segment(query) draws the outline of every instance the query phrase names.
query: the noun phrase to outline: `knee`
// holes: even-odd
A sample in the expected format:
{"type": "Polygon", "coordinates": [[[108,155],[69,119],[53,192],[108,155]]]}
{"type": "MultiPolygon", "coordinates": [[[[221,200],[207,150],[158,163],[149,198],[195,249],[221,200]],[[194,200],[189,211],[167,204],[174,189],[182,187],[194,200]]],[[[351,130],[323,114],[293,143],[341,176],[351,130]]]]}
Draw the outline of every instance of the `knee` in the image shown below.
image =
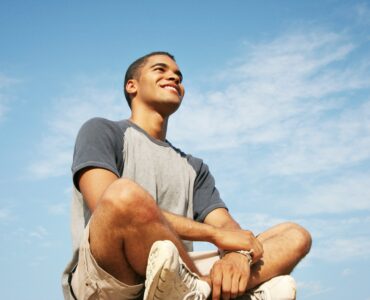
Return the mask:
{"type": "Polygon", "coordinates": [[[124,222],[132,225],[141,222],[147,223],[158,217],[158,209],[155,201],[148,192],[139,185],[128,179],[119,179],[112,184],[104,193],[100,202],[106,213],[111,215],[113,219],[119,222],[124,222]]]}
{"type": "Polygon", "coordinates": [[[289,233],[290,238],[294,245],[295,245],[297,253],[299,253],[301,257],[303,257],[308,254],[311,248],[312,242],[312,238],[310,233],[305,228],[298,224],[289,222],[285,224],[289,233]]]}

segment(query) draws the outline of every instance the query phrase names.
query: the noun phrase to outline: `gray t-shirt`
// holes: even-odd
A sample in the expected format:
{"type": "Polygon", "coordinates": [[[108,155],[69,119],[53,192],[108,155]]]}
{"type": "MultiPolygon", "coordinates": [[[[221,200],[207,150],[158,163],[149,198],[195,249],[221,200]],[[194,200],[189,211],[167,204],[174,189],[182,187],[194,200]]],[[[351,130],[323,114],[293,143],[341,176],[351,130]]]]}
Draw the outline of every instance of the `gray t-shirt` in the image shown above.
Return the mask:
{"type": "MultiPolygon", "coordinates": [[[[87,167],[97,167],[109,170],[119,177],[129,178],[139,184],[150,193],[160,208],[198,221],[203,222],[208,213],[217,208],[226,208],[215,186],[215,182],[206,164],[201,160],[185,153],[174,147],[167,141],[163,142],[150,136],[143,130],[129,120],[113,121],[100,118],[93,118],[85,123],[81,128],[78,134],[75,146],[72,168],[73,178],[72,221],[73,258],[63,274],[63,286],[65,299],[71,299],[68,283],[69,274],[77,263],[78,257],[78,250],[84,228],[90,219],[91,213],[86,205],[80,192],[76,181],[78,172],[87,167]]],[[[192,242],[184,241],[185,245],[190,252],[192,249],[192,242]]]]}

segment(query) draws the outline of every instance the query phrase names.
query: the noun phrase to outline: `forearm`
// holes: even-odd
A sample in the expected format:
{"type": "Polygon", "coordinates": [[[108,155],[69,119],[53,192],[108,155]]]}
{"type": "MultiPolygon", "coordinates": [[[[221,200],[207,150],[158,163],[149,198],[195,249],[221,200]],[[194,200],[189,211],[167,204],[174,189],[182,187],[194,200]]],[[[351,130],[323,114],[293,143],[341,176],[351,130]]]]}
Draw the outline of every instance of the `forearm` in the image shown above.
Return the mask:
{"type": "Polygon", "coordinates": [[[217,227],[215,228],[219,228],[231,230],[238,230],[242,229],[240,225],[234,220],[226,209],[222,208],[213,211],[209,214],[206,216],[204,223],[217,227]]]}
{"type": "Polygon", "coordinates": [[[181,239],[185,240],[210,242],[220,249],[229,250],[248,250],[256,247],[253,247],[255,240],[253,236],[249,231],[241,230],[237,223],[232,221],[213,225],[214,224],[206,224],[197,222],[192,220],[166,211],[162,211],[165,217],[171,226],[181,239]]]}
{"type": "Polygon", "coordinates": [[[185,240],[198,241],[204,241],[214,243],[216,232],[216,227],[208,224],[200,223],[188,218],[171,213],[166,211],[162,211],[164,216],[181,239],[185,240]]]}
{"type": "Polygon", "coordinates": [[[220,224],[215,224],[215,227],[220,228],[222,228],[232,230],[237,230],[242,229],[240,225],[233,219],[226,219],[221,221],[223,222],[218,223],[220,224]]]}

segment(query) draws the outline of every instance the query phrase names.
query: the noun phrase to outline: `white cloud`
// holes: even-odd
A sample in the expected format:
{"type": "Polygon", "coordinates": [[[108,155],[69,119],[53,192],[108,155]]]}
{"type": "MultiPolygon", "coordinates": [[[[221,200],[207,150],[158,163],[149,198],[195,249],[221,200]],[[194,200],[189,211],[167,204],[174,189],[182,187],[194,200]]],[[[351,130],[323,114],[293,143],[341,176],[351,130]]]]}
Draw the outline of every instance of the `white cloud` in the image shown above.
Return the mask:
{"type": "MultiPolygon", "coordinates": [[[[350,216],[346,215],[342,217],[327,217],[327,215],[319,218],[306,217],[294,220],[308,229],[312,236],[313,242],[311,251],[308,256],[309,266],[316,265],[318,260],[324,262],[330,263],[347,262],[351,263],[370,259],[370,240],[369,236],[370,216],[365,214],[361,216],[350,216]]],[[[341,275],[345,276],[349,271],[344,269],[341,275]]]]}
{"type": "Polygon", "coordinates": [[[332,288],[327,286],[324,286],[322,283],[318,282],[309,281],[305,282],[298,282],[297,285],[298,290],[302,290],[302,293],[306,295],[305,296],[301,298],[305,299],[315,297],[318,295],[326,293],[332,290],[332,288]]]}
{"type": "Polygon", "coordinates": [[[313,237],[314,241],[314,245],[320,241],[324,241],[333,237],[337,237],[344,238],[349,236],[354,237],[354,233],[361,235],[369,234],[370,222],[370,216],[360,217],[348,216],[340,218],[336,217],[334,218],[330,218],[326,215],[320,218],[316,217],[315,218],[309,217],[302,218],[300,219],[296,219],[296,222],[301,224],[308,229],[311,233],[313,237]]]}
{"type": "Polygon", "coordinates": [[[351,211],[362,211],[370,210],[370,179],[368,174],[355,173],[355,174],[346,173],[345,175],[335,179],[331,182],[327,182],[320,184],[314,185],[310,187],[311,191],[306,194],[301,201],[292,204],[292,201],[288,204],[295,213],[301,215],[306,215],[322,213],[345,213],[351,211]]]}
{"type": "Polygon", "coordinates": [[[0,73],[0,120],[4,117],[5,113],[9,110],[9,108],[7,104],[9,100],[9,96],[6,92],[6,89],[17,82],[18,81],[5,75],[0,73]]]}
{"type": "Polygon", "coordinates": [[[35,268],[37,268],[44,263],[47,258],[46,256],[36,256],[38,257],[33,257],[32,259],[28,261],[27,265],[30,267],[35,268]]]}
{"type": "Polygon", "coordinates": [[[320,260],[331,262],[354,261],[360,259],[363,261],[370,258],[370,238],[367,236],[358,236],[360,237],[334,238],[328,238],[324,240],[320,240],[317,244],[312,250],[310,254],[311,257],[320,260]]]}
{"type": "Polygon", "coordinates": [[[261,159],[267,171],[273,174],[293,175],[299,173],[317,172],[338,167],[370,158],[370,129],[368,120],[370,115],[370,99],[353,100],[353,93],[370,87],[370,70],[367,62],[355,62],[349,59],[359,46],[343,34],[321,31],[307,30],[281,36],[272,41],[249,47],[245,56],[239,59],[231,68],[222,71],[223,75],[218,77],[221,88],[210,91],[191,90],[186,97],[184,104],[171,124],[169,133],[173,140],[180,144],[196,145],[196,150],[213,151],[228,148],[240,148],[240,155],[247,156],[247,145],[260,145],[268,147],[269,152],[261,159]]]}
{"type": "Polygon", "coordinates": [[[367,2],[362,2],[357,4],[356,4],[354,8],[355,12],[356,21],[361,23],[364,24],[370,24],[370,10],[369,6],[367,2]]]}
{"type": "MultiPolygon", "coordinates": [[[[370,99],[360,99],[352,100],[353,94],[360,90],[368,90],[370,83],[369,67],[367,63],[353,60],[353,53],[361,46],[361,42],[353,41],[346,34],[317,30],[298,31],[282,35],[273,40],[249,46],[243,56],[236,60],[234,64],[212,79],[219,88],[199,91],[200,85],[188,91],[183,106],[170,122],[169,131],[169,139],[178,145],[197,151],[211,152],[227,148],[235,148],[240,150],[240,156],[248,157],[248,146],[266,146],[266,151],[260,154],[260,170],[273,175],[290,175],[311,173],[329,170],[361,162],[370,159],[370,126],[368,120],[370,116],[370,99]]],[[[41,142],[39,158],[28,167],[32,175],[43,178],[49,176],[66,174],[71,163],[73,144],[78,129],[84,121],[93,116],[102,116],[120,120],[128,110],[119,88],[96,88],[96,82],[90,83],[85,81],[68,96],[59,97],[50,116],[45,136],[41,142]]]]}
{"type": "Polygon", "coordinates": [[[347,277],[353,274],[353,270],[350,268],[346,268],[342,270],[341,274],[343,277],[347,277]]]}
{"type": "Polygon", "coordinates": [[[238,223],[239,223],[241,227],[252,231],[254,234],[258,234],[280,223],[287,221],[286,219],[281,218],[266,214],[256,213],[243,213],[239,212],[241,213],[234,213],[233,216],[238,223]]]}
{"type": "Polygon", "coordinates": [[[125,110],[127,111],[123,96],[119,89],[96,87],[102,83],[97,80],[77,80],[69,95],[59,97],[55,100],[53,110],[49,115],[46,133],[41,142],[38,150],[39,154],[37,160],[31,163],[28,168],[30,174],[38,178],[44,178],[50,176],[56,176],[68,174],[72,161],[73,149],[75,138],[79,129],[84,122],[93,117],[99,116],[118,120],[123,118],[125,110]]]}
{"type": "Polygon", "coordinates": [[[10,210],[6,208],[1,208],[0,211],[0,221],[9,220],[12,216],[12,214],[10,210]]]}
{"type": "Polygon", "coordinates": [[[48,206],[48,210],[49,214],[54,215],[65,215],[67,212],[68,204],[65,202],[62,202],[54,204],[48,206]]]}
{"type": "Polygon", "coordinates": [[[30,231],[28,234],[30,238],[34,238],[42,240],[48,235],[48,232],[45,227],[41,226],[37,226],[34,230],[30,231]]]}
{"type": "Polygon", "coordinates": [[[370,98],[369,101],[355,107],[336,113],[335,117],[327,117],[323,119],[313,119],[308,121],[302,120],[300,126],[290,130],[291,135],[285,146],[277,148],[276,153],[273,154],[273,162],[271,166],[271,173],[278,174],[292,175],[302,173],[308,173],[327,170],[353,164],[370,159],[370,126],[368,121],[370,118],[370,98]]]}

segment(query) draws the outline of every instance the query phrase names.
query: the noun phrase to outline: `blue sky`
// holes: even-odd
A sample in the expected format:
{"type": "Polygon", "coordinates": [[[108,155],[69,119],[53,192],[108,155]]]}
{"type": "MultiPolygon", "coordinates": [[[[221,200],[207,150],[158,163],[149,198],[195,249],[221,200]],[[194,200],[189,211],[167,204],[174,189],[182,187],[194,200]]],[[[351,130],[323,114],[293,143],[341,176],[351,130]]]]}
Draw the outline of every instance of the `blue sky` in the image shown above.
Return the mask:
{"type": "MultiPolygon", "coordinates": [[[[0,283],[3,299],[61,299],[60,275],[71,254],[69,222],[71,182],[70,167],[75,136],[82,123],[94,115],[118,120],[130,116],[122,92],[122,77],[129,63],[140,56],[154,50],[167,50],[175,55],[185,77],[186,94],[183,105],[170,122],[168,137],[173,143],[187,152],[203,158],[211,168],[222,196],[241,225],[258,233],[279,222],[289,220],[299,222],[310,230],[314,239],[312,251],[294,272],[298,285],[298,299],[370,299],[369,277],[370,255],[370,1],[208,1],[167,1],[79,1],[0,1],[0,137],[2,141],[0,179],[0,283]]],[[[199,249],[210,247],[201,243],[199,249]]]]}

